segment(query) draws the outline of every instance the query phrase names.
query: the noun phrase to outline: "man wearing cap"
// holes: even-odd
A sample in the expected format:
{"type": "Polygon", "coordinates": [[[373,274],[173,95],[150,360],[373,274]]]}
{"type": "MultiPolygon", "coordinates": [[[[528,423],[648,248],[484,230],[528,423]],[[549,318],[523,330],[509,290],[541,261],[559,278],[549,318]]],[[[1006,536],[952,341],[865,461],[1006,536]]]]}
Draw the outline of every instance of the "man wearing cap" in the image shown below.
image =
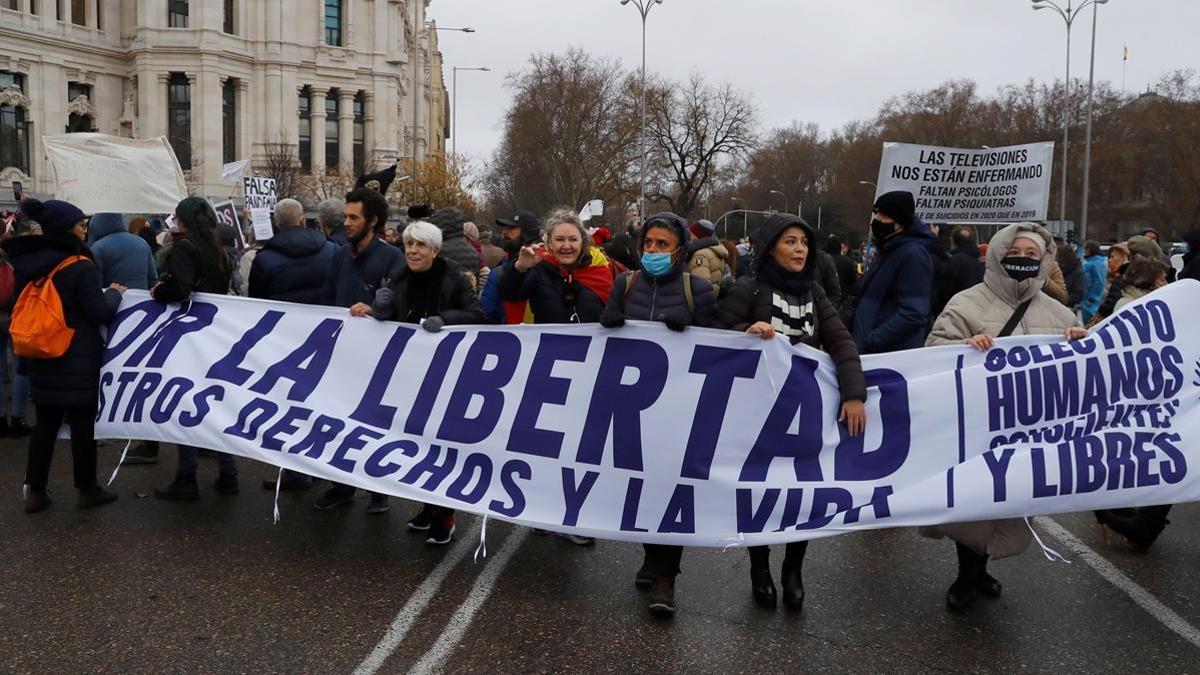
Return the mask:
{"type": "Polygon", "coordinates": [[[508,256],[489,276],[481,297],[481,302],[485,312],[492,322],[498,324],[510,324],[533,323],[533,318],[526,302],[510,302],[502,300],[500,294],[500,279],[508,265],[517,258],[522,247],[533,245],[541,240],[541,223],[537,216],[529,211],[521,210],[509,219],[499,219],[495,221],[502,233],[505,252],[508,256]]]}
{"type": "Polygon", "coordinates": [[[922,347],[926,336],[932,295],[933,269],[931,254],[939,242],[929,229],[915,214],[915,203],[912,193],[905,191],[893,191],[880,196],[874,206],[874,217],[871,223],[871,236],[878,250],[876,258],[861,280],[851,323],[854,340],[861,354],[883,353],[922,347]]]}

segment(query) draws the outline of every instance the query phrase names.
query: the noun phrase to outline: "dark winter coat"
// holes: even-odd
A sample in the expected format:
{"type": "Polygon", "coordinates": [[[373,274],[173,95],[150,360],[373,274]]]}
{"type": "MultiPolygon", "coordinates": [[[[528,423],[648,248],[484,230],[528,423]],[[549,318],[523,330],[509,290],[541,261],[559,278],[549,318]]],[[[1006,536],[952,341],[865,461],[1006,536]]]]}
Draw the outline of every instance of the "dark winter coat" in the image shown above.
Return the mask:
{"type": "Polygon", "coordinates": [[[109,284],[116,283],[133,289],[148,290],[157,282],[158,276],[152,250],[143,238],[129,232],[120,214],[107,214],[105,218],[93,217],[89,234],[93,239],[91,250],[101,276],[101,282],[106,288],[109,284]]]}
{"type": "Polygon", "coordinates": [[[348,236],[344,225],[339,225],[331,230],[326,239],[338,247],[342,246],[348,243],[348,236]]]}
{"type": "Polygon", "coordinates": [[[930,326],[954,295],[983,281],[985,265],[979,258],[979,249],[974,243],[956,249],[943,259],[932,255],[935,273],[934,280],[934,297],[930,312],[930,326]]]}
{"type": "Polygon", "coordinates": [[[404,254],[400,249],[390,245],[376,235],[362,252],[356,252],[354,244],[348,243],[335,252],[331,269],[324,286],[322,304],[340,307],[350,307],[359,302],[370,304],[386,278],[404,266],[404,254]]]}
{"type": "Polygon", "coordinates": [[[474,275],[478,274],[480,267],[480,254],[466,239],[463,232],[463,228],[466,221],[466,214],[457,208],[443,208],[438,210],[430,217],[429,221],[441,230],[443,239],[442,248],[439,256],[456,264],[461,269],[474,275]]]}
{"type": "Polygon", "coordinates": [[[333,259],[339,248],[319,231],[300,227],[289,227],[281,230],[277,235],[266,241],[261,251],[257,253],[251,265],[248,293],[250,297],[308,304],[322,304],[325,283],[333,268],[333,259]]]}
{"type": "Polygon", "coordinates": [[[1066,306],[1073,309],[1078,307],[1083,299],[1086,288],[1086,280],[1084,276],[1082,265],[1076,260],[1064,266],[1060,262],[1060,267],[1063,273],[1068,297],[1066,306]]]}
{"type": "Polygon", "coordinates": [[[882,353],[922,347],[928,327],[933,278],[932,252],[938,245],[937,239],[920,219],[914,219],[911,226],[882,246],[873,265],[867,271],[860,282],[851,328],[854,339],[860,354],[882,353]]]}
{"type": "Polygon", "coordinates": [[[838,254],[828,254],[834,264],[840,286],[841,296],[841,305],[848,304],[853,298],[858,278],[857,267],[854,261],[848,255],[838,254]]]}
{"type": "Polygon", "coordinates": [[[1200,230],[1191,230],[1183,235],[1183,239],[1188,245],[1188,251],[1183,257],[1184,266],[1183,270],[1179,273],[1178,278],[1182,279],[1186,278],[1200,280],[1200,230]]]}
{"type": "Polygon", "coordinates": [[[810,257],[816,265],[814,269],[816,283],[820,285],[827,298],[836,308],[840,308],[843,302],[843,294],[841,286],[841,280],[838,273],[836,264],[832,257],[824,251],[814,247],[814,240],[810,239],[809,245],[810,257]]]}
{"type": "Polygon", "coordinates": [[[196,292],[224,295],[228,293],[232,271],[229,267],[223,250],[199,244],[192,236],[188,235],[173,240],[165,261],[164,272],[159,283],[152,292],[154,299],[166,303],[182,302],[196,292]]]}
{"type": "MultiPolygon", "coordinates": [[[[685,325],[708,327],[712,325],[716,312],[716,291],[707,280],[693,275],[684,276],[687,255],[685,249],[668,273],[658,279],[643,271],[625,273],[615,280],[605,314],[622,316],[630,320],[653,321],[678,321],[685,325]],[[690,280],[694,310],[689,310],[684,285],[684,278],[690,280]]],[[[685,246],[688,239],[687,222],[676,214],[653,214],[646,222],[648,227],[658,221],[665,222],[685,246]]],[[[639,249],[644,249],[644,241],[639,241],[639,249]]]]}
{"type": "Polygon", "coordinates": [[[86,255],[90,260],[76,262],[59,271],[51,280],[61,299],[66,323],[75,333],[65,355],[52,359],[24,359],[26,373],[30,378],[31,397],[35,405],[95,407],[98,398],[100,369],[105,346],[99,328],[108,324],[116,314],[121,298],[120,292],[102,287],[100,273],[85,244],[70,235],[31,235],[11,239],[2,245],[14,268],[15,292],[19,294],[25,285],[46,275],[58,264],[71,255],[86,255]]]}
{"type": "Polygon", "coordinates": [[[393,320],[405,323],[419,323],[422,318],[439,316],[446,325],[481,324],[489,323],[475,292],[462,269],[454,263],[439,256],[425,274],[437,275],[437,297],[427,306],[431,309],[422,316],[409,316],[414,300],[410,295],[410,280],[416,275],[406,266],[400,269],[387,287],[392,297],[386,298],[387,294],[377,293],[372,305],[373,316],[379,320],[393,320]]]}
{"type": "MultiPolygon", "coordinates": [[[[813,302],[815,323],[812,340],[805,340],[808,345],[826,351],[834,361],[843,401],[854,400],[866,400],[866,386],[860,358],[850,334],[838,316],[838,311],[828,299],[820,286],[810,285],[809,297],[796,299],[802,304],[813,302]]],[[[770,323],[774,290],[760,279],[742,278],[737,281],[719,302],[715,327],[743,332],[751,325],[759,321],[770,323]]]]}
{"type": "MultiPolygon", "coordinates": [[[[536,324],[565,323],[597,323],[608,298],[601,298],[593,291],[577,281],[568,282],[556,266],[546,261],[541,261],[527,272],[522,272],[513,265],[505,267],[499,283],[500,297],[507,302],[529,301],[536,324]]],[[[590,251],[583,254],[590,256],[590,251]]]]}

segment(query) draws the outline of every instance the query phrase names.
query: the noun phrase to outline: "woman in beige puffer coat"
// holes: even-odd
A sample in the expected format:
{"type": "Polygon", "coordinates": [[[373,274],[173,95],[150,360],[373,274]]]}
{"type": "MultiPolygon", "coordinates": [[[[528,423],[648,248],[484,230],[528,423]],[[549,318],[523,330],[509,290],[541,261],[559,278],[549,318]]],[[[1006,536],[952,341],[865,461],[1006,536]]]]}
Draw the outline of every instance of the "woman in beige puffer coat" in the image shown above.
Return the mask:
{"type": "MultiPolygon", "coordinates": [[[[1026,222],[1011,225],[999,231],[988,245],[984,282],[955,295],[936,320],[925,346],[969,344],[982,351],[987,351],[1017,308],[1026,301],[1031,302],[1011,335],[1064,335],[1069,339],[1080,339],[1087,336],[1074,312],[1043,292],[1055,258],[1056,248],[1050,233],[1038,224],[1026,222]]],[[[1020,554],[1030,545],[1032,535],[1022,518],[947,524],[920,529],[922,533],[937,538],[947,536],[956,541],[959,566],[958,576],[947,594],[947,604],[953,609],[964,609],[972,604],[977,594],[998,598],[1002,585],[986,571],[987,560],[1020,554]]]]}

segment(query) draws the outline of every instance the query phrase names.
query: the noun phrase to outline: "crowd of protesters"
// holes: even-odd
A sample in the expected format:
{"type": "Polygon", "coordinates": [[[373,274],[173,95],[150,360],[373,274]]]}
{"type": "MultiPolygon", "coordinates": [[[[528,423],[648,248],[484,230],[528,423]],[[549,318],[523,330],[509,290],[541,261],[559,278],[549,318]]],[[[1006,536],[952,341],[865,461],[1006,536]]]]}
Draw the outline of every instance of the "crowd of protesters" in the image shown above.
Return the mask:
{"type": "MultiPolygon", "coordinates": [[[[864,433],[867,391],[860,355],[889,353],[931,345],[966,344],[986,352],[1000,336],[1047,334],[1081,340],[1092,325],[1177,277],[1200,279],[1200,231],[1189,233],[1181,272],[1171,267],[1152,228],[1107,249],[1090,240],[1078,252],[1038,223],[1009,224],[981,245],[973,227],[927,224],[917,217],[912,193],[886,192],[874,203],[868,252],[852,250],[844,237],[820,234],[798,215],[774,214],[742,243],[719,239],[713,223],[660,212],[627,229],[588,228],[572,210],[556,210],[543,219],[524,209],[481,229],[459,208],[411,207],[404,226],[389,224],[389,204],[378,190],[364,187],[318,205],[316,221],[307,222],[302,204],[286,198],[276,205],[273,237],[246,245],[201,197],[183,199],[167,221],[107,213],[88,216],[68,202],[27,200],[5,222],[0,283],[5,358],[0,358],[0,383],[12,390],[0,392],[0,435],[30,438],[24,493],[25,512],[38,513],[52,504],[47,484],[56,435],[64,422],[68,427],[79,508],[95,508],[118,498],[98,485],[94,421],[104,345],[101,330],[114,316],[125,289],[143,289],[161,303],[188,302],[193,293],[234,294],[269,300],[345,308],[353,316],[413,324],[433,333],[448,325],[593,323],[617,331],[629,320],[659,322],[675,332],[694,326],[741,332],[825,350],[833,360],[841,395],[837,420],[851,437],[864,433]],[[56,289],[66,323],[74,332],[62,355],[14,358],[6,325],[15,303],[27,286],[56,289]],[[32,432],[25,420],[31,402],[36,416],[32,432]]],[[[1031,534],[1019,519],[922,527],[922,533],[955,541],[958,570],[945,598],[949,607],[964,611],[980,596],[999,597],[1003,586],[987,571],[988,560],[1018,554],[1030,546],[1031,534]]],[[[634,585],[647,591],[652,612],[675,613],[675,579],[681,573],[682,547],[647,543],[634,585]]],[[[1096,512],[1097,521],[1144,551],[1164,529],[1169,506],[1096,512]]],[[[179,445],[174,480],[154,493],[157,498],[190,502],[200,498],[197,456],[207,450],[179,445]]],[[[787,544],[780,574],[783,605],[797,611],[804,603],[802,572],[808,542],[787,544]]],[[[425,504],[407,523],[435,546],[451,542],[455,528],[453,509],[425,504]]],[[[750,547],[751,597],[760,605],[774,607],[778,599],[767,546],[750,547]]],[[[233,455],[219,452],[214,489],[220,495],[238,494],[238,467],[233,455]]],[[[313,504],[324,511],[355,503],[355,488],[331,483],[313,504]]],[[[314,478],[289,470],[262,487],[289,491],[313,488],[314,478]]],[[[161,450],[157,443],[143,442],[126,452],[125,464],[154,464],[161,450]]],[[[389,511],[387,495],[370,494],[367,514],[389,511]]],[[[572,535],[573,542],[588,546],[592,539],[572,535]]]]}

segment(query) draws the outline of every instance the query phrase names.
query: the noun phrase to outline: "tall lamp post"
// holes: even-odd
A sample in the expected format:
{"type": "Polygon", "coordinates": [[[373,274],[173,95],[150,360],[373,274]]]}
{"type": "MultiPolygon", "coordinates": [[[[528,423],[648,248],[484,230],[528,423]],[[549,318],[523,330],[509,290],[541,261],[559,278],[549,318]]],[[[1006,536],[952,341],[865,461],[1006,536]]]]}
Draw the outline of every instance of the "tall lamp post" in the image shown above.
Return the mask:
{"type": "Polygon", "coordinates": [[[663,0],[621,0],[620,5],[627,5],[632,1],[638,10],[642,20],[642,54],[641,77],[641,153],[639,203],[639,221],[644,224],[645,218],[646,153],[646,23],[649,12],[654,5],[663,3],[663,0]]]}
{"type": "MultiPolygon", "coordinates": [[[[412,134],[413,164],[413,174],[417,172],[418,147],[417,131],[420,125],[419,103],[421,98],[418,91],[413,94],[414,98],[413,105],[414,110],[412,134]]],[[[467,33],[476,33],[475,29],[471,27],[441,27],[434,25],[425,27],[434,31],[443,31],[467,33]]],[[[416,52],[417,56],[413,60],[414,71],[413,76],[414,89],[419,89],[418,83],[422,81],[420,77],[421,67],[419,48],[416,52]]]]}
{"type": "Polygon", "coordinates": [[[786,213],[790,213],[789,204],[788,199],[785,193],[779,190],[773,189],[769,193],[780,195],[784,200],[785,205],[784,212],[786,213]]]}
{"type": "MultiPolygon", "coordinates": [[[[1070,119],[1068,103],[1070,90],[1070,57],[1071,29],[1080,12],[1090,5],[1106,4],[1109,0],[1086,0],[1077,6],[1073,6],[1072,0],[1067,0],[1065,8],[1052,0],[1031,0],[1034,10],[1051,9],[1063,19],[1066,27],[1066,70],[1064,84],[1064,113],[1061,170],[1060,201],[1060,221],[1066,221],[1067,187],[1067,169],[1070,119]]],[[[1084,184],[1084,195],[1083,214],[1081,218],[1081,232],[1086,229],[1087,201],[1090,153],[1090,137],[1092,94],[1092,82],[1090,74],[1089,81],[1087,136],[1085,143],[1084,184]]],[[[1096,8],[1093,8],[1093,21],[1092,52],[1090,70],[1094,73],[1095,20],[1096,8]]]]}
{"type": "Polygon", "coordinates": [[[475,71],[490,72],[490,67],[458,67],[452,67],[452,155],[457,155],[456,149],[457,137],[457,83],[457,72],[462,71],[475,71]]]}

